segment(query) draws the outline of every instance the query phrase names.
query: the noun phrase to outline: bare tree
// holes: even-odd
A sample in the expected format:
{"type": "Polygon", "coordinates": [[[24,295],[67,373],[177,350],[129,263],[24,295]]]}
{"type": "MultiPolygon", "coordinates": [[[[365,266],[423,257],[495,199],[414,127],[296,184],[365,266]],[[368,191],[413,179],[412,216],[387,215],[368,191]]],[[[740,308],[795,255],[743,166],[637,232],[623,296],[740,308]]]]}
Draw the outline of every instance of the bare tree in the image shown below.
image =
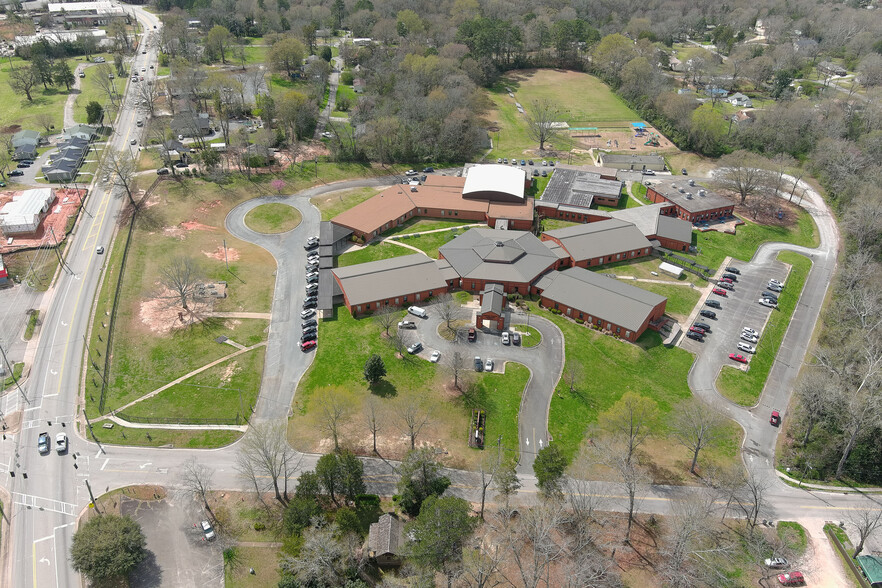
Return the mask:
{"type": "Polygon", "coordinates": [[[117,99],[120,97],[117,91],[114,81],[115,74],[110,64],[104,63],[94,68],[94,82],[107,98],[112,106],[117,106],[117,99]]]}
{"type": "Polygon", "coordinates": [[[448,330],[452,329],[452,322],[459,320],[463,315],[463,311],[462,307],[456,299],[449,293],[445,293],[438,296],[435,306],[442,321],[444,321],[448,330]]]}
{"type": "Polygon", "coordinates": [[[637,491],[641,485],[650,481],[644,469],[633,460],[629,442],[627,437],[620,435],[596,439],[594,443],[594,451],[598,461],[611,468],[618,474],[619,482],[623,487],[627,495],[628,501],[627,513],[628,519],[624,541],[626,545],[630,540],[630,535],[634,519],[634,513],[638,505],[637,491]]]}
{"type": "Polygon", "coordinates": [[[580,385],[584,378],[584,371],[582,363],[575,359],[571,359],[566,362],[563,377],[571,395],[576,393],[576,389],[580,385]]]}
{"type": "Polygon", "coordinates": [[[658,416],[658,410],[656,402],[649,398],[641,396],[628,390],[611,408],[598,415],[598,427],[609,434],[618,442],[623,443],[626,450],[625,459],[628,464],[632,464],[634,453],[638,447],[644,443],[650,434],[650,429],[658,416]]]}
{"type": "Polygon", "coordinates": [[[723,432],[723,419],[715,410],[696,399],[690,399],[674,407],[671,428],[671,434],[676,442],[692,452],[692,460],[689,472],[694,474],[700,450],[717,441],[723,432]]]}
{"type": "MultiPolygon", "coordinates": [[[[521,584],[526,588],[537,588],[541,584],[549,585],[548,580],[551,567],[568,556],[569,551],[560,530],[568,518],[562,503],[555,501],[549,501],[524,511],[510,533],[507,546],[521,584]]],[[[510,585],[517,585],[513,578],[508,578],[510,585]]]]}
{"type": "Polygon", "coordinates": [[[140,206],[135,200],[132,192],[136,177],[136,163],[132,155],[128,149],[124,149],[116,151],[108,147],[104,151],[104,155],[100,167],[102,173],[108,177],[111,185],[123,188],[133,208],[137,210],[140,206]]]}
{"type": "Polygon", "coordinates": [[[472,588],[493,588],[502,584],[504,580],[499,573],[499,567],[504,558],[505,550],[498,545],[488,543],[485,547],[483,539],[475,549],[464,549],[462,559],[462,577],[464,581],[463,585],[472,588]]]}
{"type": "Polygon", "coordinates": [[[39,114],[34,117],[35,122],[44,128],[48,135],[54,127],[54,116],[50,113],[47,112],[39,114]]]}
{"type": "Polygon", "coordinates": [[[377,436],[384,426],[383,418],[379,411],[378,401],[371,395],[365,405],[363,415],[365,425],[372,436],[373,450],[374,454],[379,455],[377,448],[377,436]]]}
{"type": "Polygon", "coordinates": [[[407,435],[410,441],[411,449],[415,449],[416,439],[424,427],[430,423],[430,416],[428,411],[420,405],[416,399],[413,398],[402,401],[398,406],[399,418],[399,427],[403,434],[407,435]]]}
{"type": "Polygon", "coordinates": [[[322,403],[321,416],[321,428],[331,436],[334,444],[334,451],[339,453],[339,438],[342,426],[349,417],[349,412],[345,403],[339,397],[335,392],[326,395],[322,403]]]}
{"type": "Polygon", "coordinates": [[[400,309],[396,307],[388,306],[385,307],[379,312],[374,315],[374,319],[383,330],[388,338],[390,335],[390,329],[394,326],[396,326],[400,315],[400,309]]]}
{"type": "Polygon", "coordinates": [[[819,421],[827,416],[829,410],[835,403],[838,398],[837,391],[831,386],[828,378],[816,369],[805,373],[796,386],[796,395],[799,400],[800,412],[802,416],[801,420],[805,430],[801,443],[802,447],[807,445],[814,427],[819,421]]]}
{"type": "Polygon", "coordinates": [[[740,204],[744,204],[748,197],[758,191],[763,185],[768,172],[761,166],[765,164],[759,156],[744,150],[739,150],[723,156],[719,162],[720,168],[716,176],[718,183],[724,188],[740,195],[740,204]]]}
{"type": "Polygon", "coordinates": [[[205,509],[212,518],[216,518],[209,504],[207,495],[211,490],[211,485],[213,473],[212,469],[201,463],[194,457],[184,463],[183,484],[186,491],[195,498],[202,501],[205,509]]]}
{"type": "Polygon", "coordinates": [[[195,261],[192,257],[184,256],[176,256],[165,265],[160,268],[160,281],[162,285],[171,290],[179,301],[183,309],[189,310],[189,303],[195,295],[197,283],[199,282],[198,269],[195,261]]]}
{"type": "Polygon", "coordinates": [[[767,510],[767,499],[766,495],[769,485],[767,481],[759,476],[755,470],[749,467],[744,482],[735,494],[735,500],[737,505],[744,515],[751,530],[756,526],[759,516],[767,510]]]}
{"type": "Polygon", "coordinates": [[[847,516],[847,520],[853,525],[858,533],[859,539],[852,555],[854,559],[863,549],[865,541],[882,525],[882,510],[876,509],[864,509],[850,511],[847,516]]]}
{"type": "Polygon", "coordinates": [[[288,500],[288,478],[295,473],[299,464],[294,461],[294,454],[286,440],[286,422],[274,422],[270,423],[253,423],[248,432],[241,441],[237,458],[237,470],[250,481],[259,493],[271,486],[277,500],[284,505],[288,500]]]}
{"type": "Polygon", "coordinates": [[[460,381],[464,379],[464,375],[467,373],[468,365],[466,358],[458,351],[454,351],[447,359],[447,366],[451,374],[454,378],[454,386],[457,390],[461,390],[460,381]]]}
{"type": "Polygon", "coordinates": [[[561,114],[558,108],[548,99],[533,100],[525,114],[528,138],[538,142],[540,151],[544,150],[546,142],[551,140],[557,133],[554,123],[560,120],[561,114]]]}
{"type": "Polygon", "coordinates": [[[725,538],[723,534],[717,531],[711,521],[714,497],[710,492],[690,494],[686,499],[674,501],[672,516],[667,517],[668,531],[663,545],[660,572],[665,581],[665,585],[677,588],[713,584],[713,580],[706,583],[702,581],[713,575],[717,566],[712,559],[714,555],[726,555],[732,550],[732,546],[725,538]]]}
{"type": "Polygon", "coordinates": [[[481,495],[479,516],[483,522],[484,516],[486,497],[488,489],[493,483],[494,479],[502,464],[503,458],[501,445],[499,445],[496,452],[490,451],[485,452],[479,464],[479,471],[481,479],[481,495]]]}
{"type": "Polygon", "coordinates": [[[849,206],[844,216],[843,225],[854,242],[859,252],[864,251],[877,252],[882,232],[882,199],[879,191],[868,187],[868,193],[856,197],[849,206]]]}
{"type": "Polygon", "coordinates": [[[515,463],[510,460],[505,460],[500,466],[497,471],[493,481],[494,487],[497,492],[499,497],[502,497],[504,502],[503,507],[505,518],[508,518],[510,511],[510,500],[513,495],[517,493],[521,486],[515,467],[515,463]]]}
{"type": "Polygon", "coordinates": [[[145,80],[144,82],[137,85],[137,90],[136,99],[139,106],[147,111],[151,117],[155,116],[156,104],[160,94],[159,85],[152,80],[145,80]]]}

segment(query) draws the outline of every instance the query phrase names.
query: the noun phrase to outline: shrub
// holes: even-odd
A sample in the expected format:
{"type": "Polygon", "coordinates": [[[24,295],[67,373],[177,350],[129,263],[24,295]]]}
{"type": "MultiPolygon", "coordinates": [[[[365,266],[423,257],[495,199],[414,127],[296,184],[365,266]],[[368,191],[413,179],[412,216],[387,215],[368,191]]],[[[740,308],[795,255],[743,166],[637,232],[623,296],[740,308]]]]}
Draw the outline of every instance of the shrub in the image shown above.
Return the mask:
{"type": "Polygon", "coordinates": [[[354,80],[354,76],[351,70],[345,70],[340,77],[340,84],[351,86],[354,80]]]}
{"type": "Polygon", "coordinates": [[[253,524],[254,531],[261,531],[265,530],[266,526],[263,522],[258,521],[253,524]]]}
{"type": "Polygon", "coordinates": [[[560,315],[563,313],[558,309],[551,309],[551,313],[556,315],[560,315]]]}
{"type": "Polygon", "coordinates": [[[581,325],[584,324],[585,321],[582,319],[576,318],[575,321],[576,323],[581,325]]]}

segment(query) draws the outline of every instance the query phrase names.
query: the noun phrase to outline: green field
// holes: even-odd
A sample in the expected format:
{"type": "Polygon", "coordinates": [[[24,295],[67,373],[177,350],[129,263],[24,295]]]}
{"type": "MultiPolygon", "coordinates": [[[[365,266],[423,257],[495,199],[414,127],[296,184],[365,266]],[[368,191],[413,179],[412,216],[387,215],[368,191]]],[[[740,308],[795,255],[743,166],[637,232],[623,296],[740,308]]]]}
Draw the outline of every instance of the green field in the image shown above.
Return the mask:
{"type": "MultiPolygon", "coordinates": [[[[474,384],[466,388],[466,393],[452,395],[443,388],[452,380],[445,366],[445,357],[438,365],[413,356],[397,359],[394,348],[382,336],[382,329],[375,320],[369,317],[354,319],[344,307],[339,307],[332,318],[319,323],[319,343],[313,364],[298,386],[294,404],[294,417],[289,424],[289,440],[298,449],[316,449],[326,435],[320,430],[321,406],[327,396],[333,394],[346,406],[350,424],[346,429],[354,438],[346,440],[348,444],[356,443],[355,439],[364,439],[363,429],[360,425],[363,404],[372,395],[386,420],[389,438],[398,438],[395,423],[397,404],[415,398],[429,411],[433,424],[425,438],[448,449],[455,460],[465,466],[473,465],[482,454],[467,447],[468,425],[472,408],[481,408],[487,412],[486,439],[494,439],[503,434],[503,444],[512,449],[518,448],[517,413],[523,389],[529,377],[529,370],[518,364],[506,363],[505,374],[476,373],[466,369],[466,377],[474,384]],[[363,377],[364,362],[374,353],[381,355],[388,374],[370,392],[363,377]]],[[[379,446],[381,454],[389,450],[379,446]]]]}
{"type": "Polygon", "coordinates": [[[249,228],[259,233],[270,234],[283,233],[294,229],[301,223],[302,216],[299,210],[289,205],[281,203],[267,203],[256,207],[246,214],[244,221],[249,228]]]}
{"type": "MultiPolygon", "coordinates": [[[[387,231],[382,234],[383,237],[388,237],[407,234],[459,227],[470,223],[465,223],[460,221],[452,221],[432,219],[412,218],[401,225],[387,231]]],[[[484,224],[482,223],[471,223],[472,224],[484,224]]]]}
{"type": "Polygon", "coordinates": [[[343,84],[339,84],[336,93],[336,100],[339,101],[341,96],[344,96],[349,99],[350,107],[349,111],[342,111],[336,110],[331,113],[331,116],[338,117],[348,117],[353,108],[356,106],[357,100],[357,95],[352,87],[343,84]]]}
{"type": "Polygon", "coordinates": [[[246,65],[264,64],[266,61],[266,55],[269,47],[263,46],[256,47],[254,46],[246,46],[244,49],[246,65]]]}
{"type": "Polygon", "coordinates": [[[666,314],[672,315],[678,318],[685,319],[691,312],[697,303],[701,296],[701,291],[686,285],[669,285],[645,282],[634,282],[632,285],[666,297],[667,301],[665,309],[666,314]]]}
{"type": "Polygon", "coordinates": [[[414,254],[415,252],[407,248],[402,247],[393,244],[381,242],[374,242],[358,250],[348,252],[341,255],[337,258],[337,266],[342,267],[396,257],[414,254]]]}
{"type": "Polygon", "coordinates": [[[761,329],[762,325],[754,327],[762,331],[757,347],[757,353],[750,358],[749,368],[747,372],[725,365],[719,375],[717,382],[718,390],[729,399],[743,406],[752,406],[756,404],[761,394],[772,366],[774,362],[798,301],[812,264],[811,260],[803,256],[790,252],[781,252],[777,259],[793,266],[786,280],[786,289],[779,297],[778,310],[773,310],[766,327],[761,329]]]}
{"type": "Polygon", "coordinates": [[[523,324],[516,324],[511,326],[511,330],[516,330],[523,334],[521,338],[521,346],[527,348],[537,346],[541,341],[541,335],[539,331],[533,327],[523,324]]]}
{"type": "Polygon", "coordinates": [[[378,193],[382,189],[379,187],[365,187],[346,190],[342,190],[312,198],[310,202],[319,209],[323,221],[330,220],[339,214],[369,199],[378,193]]]}
{"type": "MultiPolygon", "coordinates": [[[[106,92],[100,88],[97,82],[98,72],[96,66],[85,69],[86,77],[80,80],[81,86],[81,92],[76,98],[74,104],[74,121],[81,123],[87,123],[86,107],[90,101],[96,101],[105,108],[105,116],[104,123],[108,125],[112,124],[115,113],[106,111],[110,108],[110,103],[106,92]]],[[[116,76],[113,81],[114,86],[118,94],[122,95],[125,90],[126,80],[126,76],[116,76]]]]}
{"type": "MultiPolygon", "coordinates": [[[[104,429],[101,423],[94,423],[93,428],[94,436],[102,443],[119,445],[163,447],[188,448],[223,447],[236,441],[242,436],[242,432],[231,430],[186,430],[164,429],[129,428],[114,424],[112,429],[104,429]]],[[[86,436],[91,439],[92,434],[86,436]]]]}

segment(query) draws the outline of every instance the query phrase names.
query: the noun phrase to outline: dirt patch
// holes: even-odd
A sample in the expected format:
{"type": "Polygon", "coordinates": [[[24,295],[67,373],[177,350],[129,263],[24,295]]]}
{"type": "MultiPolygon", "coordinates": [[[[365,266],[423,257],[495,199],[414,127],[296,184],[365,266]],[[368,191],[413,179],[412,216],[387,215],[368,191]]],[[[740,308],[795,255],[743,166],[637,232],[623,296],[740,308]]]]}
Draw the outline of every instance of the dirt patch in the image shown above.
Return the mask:
{"type": "Polygon", "coordinates": [[[201,230],[212,231],[217,229],[214,227],[202,224],[196,221],[188,221],[180,223],[181,227],[188,231],[197,230],[201,230]]]}
{"type": "Polygon", "coordinates": [[[22,415],[21,410],[13,413],[5,415],[0,423],[0,427],[2,427],[2,432],[5,434],[15,434],[19,432],[22,419],[22,415]]]}
{"type": "Polygon", "coordinates": [[[753,211],[746,206],[740,204],[740,198],[730,193],[722,192],[733,200],[736,204],[734,212],[747,222],[751,222],[762,225],[786,228],[791,228],[797,226],[798,212],[799,208],[793,203],[778,198],[771,200],[768,204],[767,209],[759,213],[756,219],[753,218],[753,211]]]}
{"type": "Polygon", "coordinates": [[[221,200],[212,200],[214,201],[203,202],[201,206],[197,207],[194,211],[195,213],[206,214],[215,208],[221,205],[221,200]]]}
{"type": "Polygon", "coordinates": [[[234,360],[227,366],[221,376],[220,385],[223,386],[229,383],[234,375],[241,371],[241,369],[236,361],[234,360]]]}
{"type": "Polygon", "coordinates": [[[238,250],[233,248],[227,248],[225,253],[224,247],[220,246],[212,252],[202,251],[203,254],[212,259],[220,261],[236,261],[240,259],[240,255],[238,250]]]}
{"type": "Polygon", "coordinates": [[[180,240],[184,239],[186,235],[186,231],[182,228],[178,226],[172,227],[165,227],[163,230],[163,235],[180,240]]]}
{"type": "Polygon", "coordinates": [[[637,136],[633,131],[617,130],[601,128],[595,131],[570,131],[571,138],[588,149],[600,149],[616,151],[627,151],[631,153],[654,153],[670,151],[678,151],[677,147],[668,139],[662,135],[655,129],[647,125],[646,132],[641,136],[637,136]],[[658,142],[657,146],[644,144],[652,138],[650,133],[654,133],[655,138],[658,142]]]}
{"type": "Polygon", "coordinates": [[[1,132],[5,134],[12,134],[16,133],[22,129],[21,125],[15,124],[14,124],[3,128],[1,132]]]}
{"type": "Polygon", "coordinates": [[[322,144],[314,145],[316,144],[302,145],[293,156],[293,163],[299,163],[302,161],[312,161],[317,157],[330,156],[330,150],[322,144]]]}
{"type": "Polygon", "coordinates": [[[176,329],[187,327],[196,322],[200,322],[212,309],[212,300],[208,299],[204,301],[190,301],[188,310],[183,309],[174,295],[168,288],[161,288],[155,297],[141,302],[139,309],[139,317],[142,323],[153,333],[165,335],[176,329]]]}

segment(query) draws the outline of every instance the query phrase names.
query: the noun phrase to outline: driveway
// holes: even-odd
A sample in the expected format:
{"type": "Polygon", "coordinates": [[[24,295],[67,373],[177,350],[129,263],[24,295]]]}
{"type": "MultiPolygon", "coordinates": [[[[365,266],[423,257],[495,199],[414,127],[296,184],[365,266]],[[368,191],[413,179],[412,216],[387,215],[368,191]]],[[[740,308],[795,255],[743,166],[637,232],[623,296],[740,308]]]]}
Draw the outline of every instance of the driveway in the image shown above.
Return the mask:
{"type": "Polygon", "coordinates": [[[524,365],[531,371],[531,376],[524,390],[519,411],[519,438],[520,457],[518,468],[519,473],[531,475],[536,452],[548,443],[549,437],[547,428],[550,400],[563,369],[564,353],[564,340],[561,331],[551,322],[543,318],[517,313],[508,313],[506,324],[529,324],[540,332],[542,339],[538,346],[528,347],[502,344],[500,332],[487,329],[479,330],[476,342],[469,343],[459,336],[453,341],[449,341],[438,335],[438,329],[443,321],[433,305],[427,306],[428,318],[424,319],[409,316],[408,320],[413,320],[417,323],[416,338],[423,343],[424,349],[418,355],[426,360],[435,349],[441,351],[442,362],[457,350],[464,355],[470,366],[473,357],[478,356],[485,362],[489,357],[494,360],[494,372],[504,372],[504,362],[513,361],[524,365]]]}
{"type": "Polygon", "coordinates": [[[120,507],[122,516],[129,515],[140,524],[147,540],[148,557],[131,576],[131,588],[156,588],[160,587],[183,588],[222,587],[224,583],[222,554],[218,542],[206,542],[198,525],[205,517],[199,508],[189,500],[179,501],[169,498],[156,501],[143,501],[123,497],[120,507]]]}

